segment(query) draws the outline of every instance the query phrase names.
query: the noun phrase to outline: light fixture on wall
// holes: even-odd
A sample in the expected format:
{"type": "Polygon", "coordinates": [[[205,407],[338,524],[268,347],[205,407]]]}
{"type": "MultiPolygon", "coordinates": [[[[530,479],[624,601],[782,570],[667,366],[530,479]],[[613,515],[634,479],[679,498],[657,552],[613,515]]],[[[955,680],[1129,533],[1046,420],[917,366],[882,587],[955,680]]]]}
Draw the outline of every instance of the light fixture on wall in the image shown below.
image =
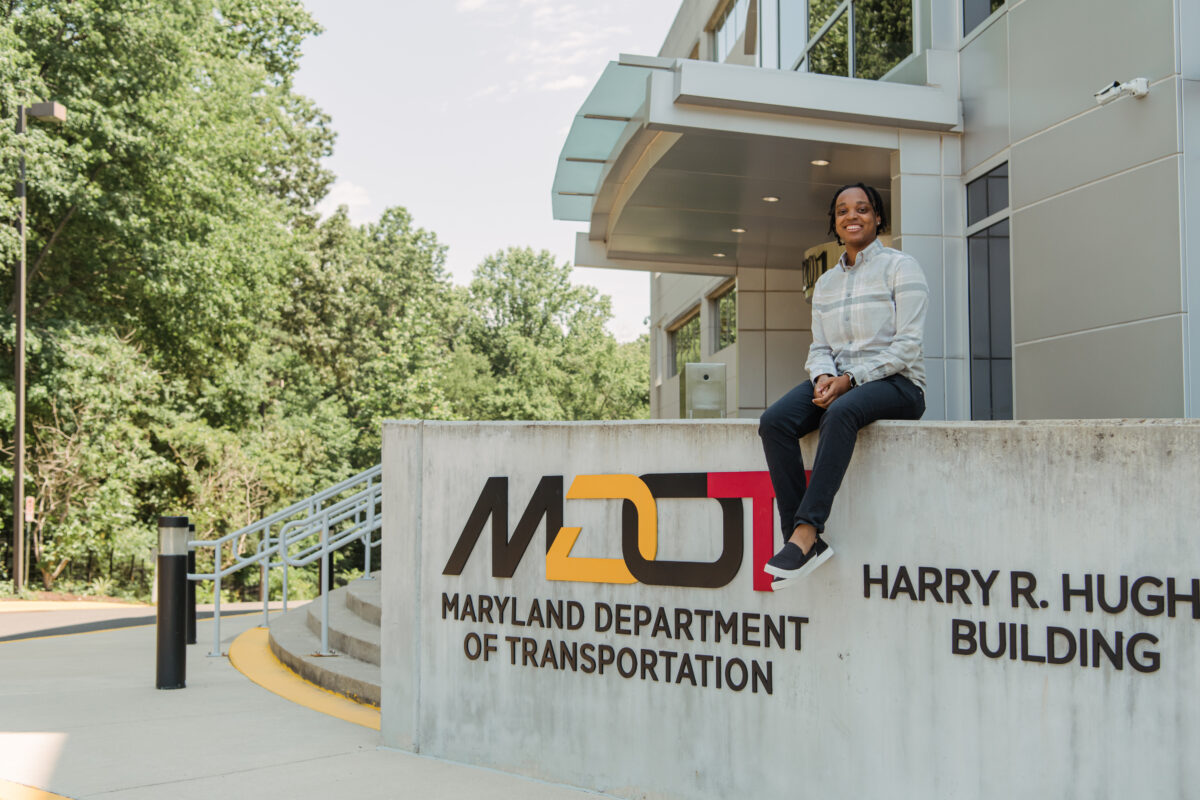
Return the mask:
{"type": "Polygon", "coordinates": [[[742,234],[746,233],[746,229],[739,227],[730,228],[732,233],[738,234],[742,234]]]}
{"type": "Polygon", "coordinates": [[[717,258],[724,258],[726,257],[726,253],[720,252],[714,252],[712,255],[717,258]]]}
{"type": "Polygon", "coordinates": [[[769,203],[775,203],[780,201],[780,198],[776,196],[762,196],[762,201],[769,203]]]}
{"type": "Polygon", "coordinates": [[[823,159],[813,159],[810,163],[815,166],[827,166],[831,163],[827,160],[823,159]]]}

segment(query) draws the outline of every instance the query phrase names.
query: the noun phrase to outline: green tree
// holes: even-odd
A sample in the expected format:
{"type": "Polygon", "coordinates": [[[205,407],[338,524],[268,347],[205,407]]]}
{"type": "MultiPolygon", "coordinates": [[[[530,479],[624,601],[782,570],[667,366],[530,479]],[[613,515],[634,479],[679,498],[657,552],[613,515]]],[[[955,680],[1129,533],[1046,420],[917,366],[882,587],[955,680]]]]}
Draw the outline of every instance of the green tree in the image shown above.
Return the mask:
{"type": "MultiPolygon", "coordinates": [[[[332,179],[320,163],[334,141],[326,116],[291,89],[301,42],[319,29],[296,0],[15,0],[0,6],[0,121],[0,172],[13,176],[20,147],[29,163],[29,467],[27,491],[45,505],[35,540],[45,582],[95,547],[141,552],[155,511],[205,504],[212,511],[214,533],[332,475],[343,478],[353,437],[338,398],[327,398],[303,380],[285,381],[300,360],[277,329],[291,274],[310,260],[316,203],[332,179]],[[11,125],[18,104],[55,99],[69,107],[67,123],[57,129],[33,125],[18,142],[11,125]]],[[[0,287],[3,447],[12,448],[12,273],[0,287]]],[[[0,259],[8,269],[17,261],[15,229],[0,225],[0,259]]],[[[0,474],[4,529],[10,528],[11,461],[0,474]]],[[[4,195],[0,215],[13,220],[16,205],[4,195]]]]}
{"type": "Polygon", "coordinates": [[[466,298],[468,311],[454,365],[467,374],[457,377],[457,408],[464,416],[482,419],[619,419],[645,416],[648,408],[648,356],[643,368],[631,370],[638,351],[621,347],[603,327],[611,318],[611,301],[592,287],[571,284],[569,264],[557,264],[551,252],[511,247],[486,258],[477,269],[466,298]]]}
{"type": "MultiPolygon", "coordinates": [[[[19,142],[10,124],[0,124],[0,172],[13,175],[20,149],[29,161],[29,238],[28,494],[39,503],[33,537],[35,573],[47,589],[75,579],[81,567],[146,557],[156,514],[186,512],[203,538],[217,538],[379,461],[380,422],[389,417],[505,419],[606,419],[645,416],[648,405],[646,340],[620,345],[603,328],[612,315],[608,298],[570,282],[570,269],[543,252],[514,248],[484,260],[469,288],[453,287],[445,270],[445,247],[402,208],[391,208],[370,225],[352,226],[344,209],[322,222],[313,211],[332,179],[320,163],[334,142],[328,118],[291,86],[302,43],[319,29],[297,0],[15,0],[0,5],[0,121],[12,120],[18,105],[53,98],[69,107],[63,127],[32,126],[19,142]]],[[[0,279],[0,452],[0,526],[11,527],[14,321],[11,273],[0,279]]],[[[18,261],[15,227],[0,224],[0,259],[8,270],[18,261]]],[[[128,570],[101,568],[101,579],[131,592],[144,590],[128,570]]],[[[225,583],[236,593],[252,591],[259,576],[243,572],[225,583]]],[[[15,221],[16,205],[2,196],[0,217],[15,221]]]]}
{"type": "Polygon", "coordinates": [[[356,433],[349,461],[359,470],[378,462],[380,428],[383,418],[444,418],[451,414],[443,386],[447,370],[449,334],[453,312],[453,292],[444,264],[445,250],[433,233],[413,226],[410,214],[402,208],[387,209],[377,222],[360,227],[352,226],[343,207],[318,227],[315,251],[308,262],[298,265],[289,279],[290,295],[284,305],[280,327],[307,375],[292,378],[306,380],[325,397],[338,399],[356,433]]]}
{"type": "MultiPolygon", "coordinates": [[[[230,361],[241,358],[277,309],[282,277],[303,252],[290,229],[311,223],[311,204],[325,192],[331,176],[318,165],[333,143],[326,117],[290,89],[301,39],[318,28],[294,0],[97,0],[69,3],[23,0],[0,10],[0,41],[10,82],[0,98],[0,116],[12,120],[18,103],[53,98],[68,105],[68,120],[61,130],[33,128],[25,139],[31,167],[29,297],[31,322],[82,318],[133,337],[156,362],[190,379],[194,390],[209,376],[225,374],[230,361]]],[[[0,135],[0,160],[6,174],[13,174],[17,143],[6,125],[0,135]]],[[[12,232],[1,243],[5,264],[15,263],[12,232]]]]}
{"type": "Polygon", "coordinates": [[[148,557],[152,541],[151,528],[144,523],[148,511],[164,500],[159,490],[171,471],[171,463],[154,450],[151,432],[163,390],[162,380],[135,346],[124,340],[72,327],[34,343],[31,370],[38,378],[28,397],[33,426],[30,446],[32,487],[37,506],[30,537],[32,552],[44,588],[49,589],[69,562],[94,555],[120,559],[148,557]]]}

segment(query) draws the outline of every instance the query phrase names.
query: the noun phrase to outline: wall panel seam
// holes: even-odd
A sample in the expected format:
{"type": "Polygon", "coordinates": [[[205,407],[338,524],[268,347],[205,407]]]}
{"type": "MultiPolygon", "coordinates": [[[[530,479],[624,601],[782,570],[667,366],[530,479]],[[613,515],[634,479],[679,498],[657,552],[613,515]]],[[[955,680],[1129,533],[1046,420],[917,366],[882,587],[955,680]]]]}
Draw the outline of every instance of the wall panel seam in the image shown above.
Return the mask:
{"type": "Polygon", "coordinates": [[[1179,311],[1161,315],[1072,331],[1022,342],[1014,341],[1014,348],[1024,347],[1073,337],[1087,334],[1152,323],[1175,318],[1181,318],[1186,321],[1186,312],[1179,311]]]}
{"type": "Polygon", "coordinates": [[[1124,169],[1048,196],[1022,206],[1012,206],[1013,215],[1062,197],[1069,194],[1128,174],[1140,169],[1152,166],[1171,159],[1177,159],[1181,157],[1181,153],[1175,152],[1124,169]]]}

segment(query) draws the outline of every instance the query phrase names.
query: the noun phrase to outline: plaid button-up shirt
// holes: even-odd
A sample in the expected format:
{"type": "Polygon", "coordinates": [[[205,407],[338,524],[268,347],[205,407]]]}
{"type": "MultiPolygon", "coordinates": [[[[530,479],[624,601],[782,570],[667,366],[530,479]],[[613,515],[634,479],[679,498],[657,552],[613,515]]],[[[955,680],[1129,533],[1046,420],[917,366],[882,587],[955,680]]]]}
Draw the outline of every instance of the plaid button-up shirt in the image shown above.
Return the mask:
{"type": "Polygon", "coordinates": [[[855,264],[847,267],[845,253],[837,265],[819,278],[814,289],[812,305],[812,326],[813,340],[805,368],[813,380],[821,374],[839,375],[849,373],[859,385],[900,373],[924,390],[926,383],[923,352],[923,336],[928,299],[928,287],[922,270],[915,258],[875,241],[859,254],[855,264]]]}

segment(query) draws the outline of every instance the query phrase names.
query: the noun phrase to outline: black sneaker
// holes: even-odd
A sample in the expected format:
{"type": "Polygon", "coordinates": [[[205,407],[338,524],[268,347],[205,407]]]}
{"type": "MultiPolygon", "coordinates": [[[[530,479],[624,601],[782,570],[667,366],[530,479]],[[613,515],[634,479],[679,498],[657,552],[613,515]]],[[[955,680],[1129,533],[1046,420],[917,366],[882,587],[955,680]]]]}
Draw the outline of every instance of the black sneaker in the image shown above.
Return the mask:
{"type": "MultiPolygon", "coordinates": [[[[778,578],[787,579],[790,586],[791,580],[806,576],[834,555],[832,548],[818,536],[814,545],[806,555],[795,543],[789,542],[764,566],[764,571],[778,578]]],[[[774,591],[776,586],[772,585],[774,591]]]]}

